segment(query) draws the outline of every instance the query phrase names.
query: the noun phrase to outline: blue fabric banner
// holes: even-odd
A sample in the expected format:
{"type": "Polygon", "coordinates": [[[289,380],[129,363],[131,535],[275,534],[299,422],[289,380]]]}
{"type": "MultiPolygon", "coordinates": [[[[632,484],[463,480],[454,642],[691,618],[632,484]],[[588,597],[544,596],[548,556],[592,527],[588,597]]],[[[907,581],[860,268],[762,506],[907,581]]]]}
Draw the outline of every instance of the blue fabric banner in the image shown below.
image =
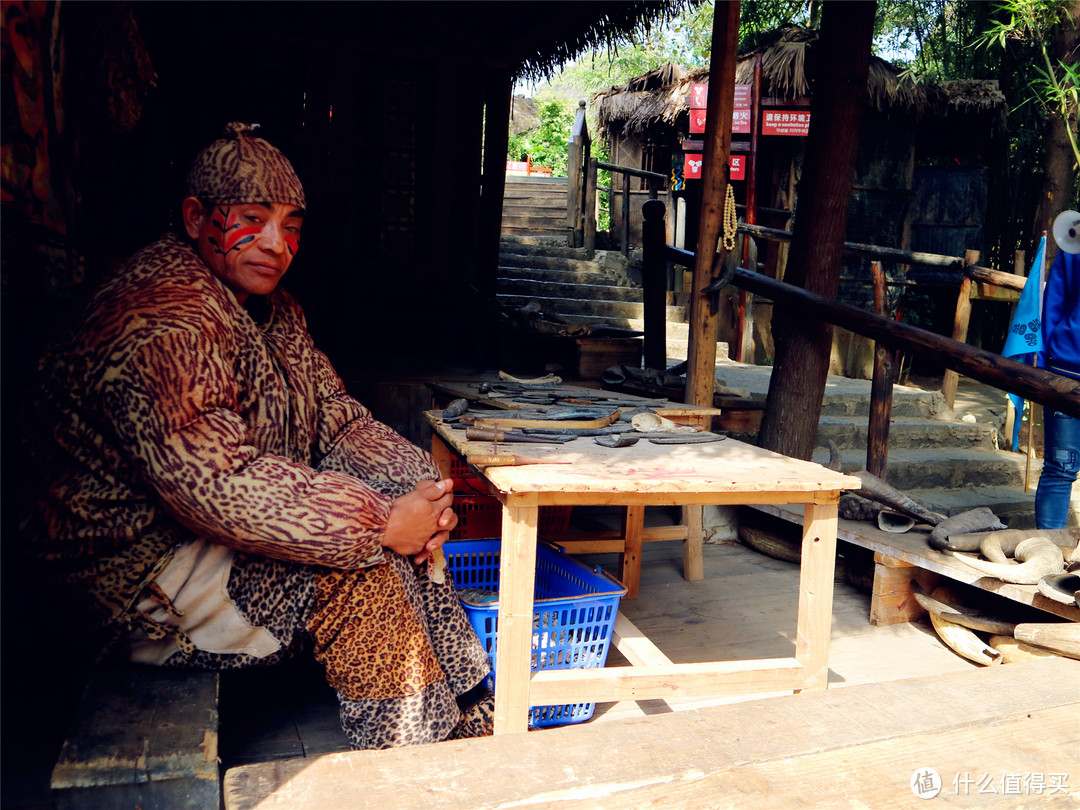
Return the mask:
{"type": "MultiPolygon", "coordinates": [[[[1031,269],[1017,305],[1001,355],[1028,364],[1033,363],[1035,355],[1043,350],[1042,322],[1043,300],[1043,269],[1045,262],[1046,236],[1044,232],[1031,269]]],[[[1019,444],[1019,430],[1023,417],[1024,401],[1019,395],[1008,394],[1016,412],[1012,440],[1012,450],[1017,451],[1019,444]]]]}

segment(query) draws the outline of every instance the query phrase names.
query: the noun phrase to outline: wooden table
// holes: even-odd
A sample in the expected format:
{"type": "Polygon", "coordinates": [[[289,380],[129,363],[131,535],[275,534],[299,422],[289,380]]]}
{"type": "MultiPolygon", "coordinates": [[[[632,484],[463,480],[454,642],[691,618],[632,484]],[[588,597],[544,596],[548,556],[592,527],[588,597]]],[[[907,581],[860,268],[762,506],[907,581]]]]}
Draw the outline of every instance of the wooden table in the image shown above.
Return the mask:
{"type": "MultiPolygon", "coordinates": [[[[572,464],[489,467],[476,471],[502,505],[502,534],[496,663],[495,734],[526,732],[529,705],[542,705],[826,689],[837,523],[837,503],[842,490],[859,488],[859,479],[732,440],[692,445],[654,445],[643,439],[631,448],[605,448],[585,436],[549,450],[534,444],[527,454],[555,456],[572,464]],[[530,672],[538,508],[547,505],[621,505],[631,506],[801,503],[805,509],[795,658],[672,664],[621,615],[616,626],[616,646],[634,666],[530,672]]],[[[468,442],[462,432],[443,422],[439,411],[425,414],[435,430],[434,441],[463,456],[493,452],[490,442],[468,442]]]]}

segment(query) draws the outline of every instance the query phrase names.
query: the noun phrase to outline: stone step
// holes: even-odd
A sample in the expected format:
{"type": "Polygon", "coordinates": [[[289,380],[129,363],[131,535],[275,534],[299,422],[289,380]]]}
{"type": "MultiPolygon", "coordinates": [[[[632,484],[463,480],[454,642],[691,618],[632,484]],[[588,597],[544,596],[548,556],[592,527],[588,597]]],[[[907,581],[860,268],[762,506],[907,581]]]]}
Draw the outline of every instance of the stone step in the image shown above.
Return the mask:
{"type": "MultiPolygon", "coordinates": [[[[985,506],[1010,528],[1023,529],[1035,529],[1034,501],[1038,476],[1034,470],[1027,492],[1022,485],[1004,487],[1000,486],[970,487],[959,489],[918,489],[905,491],[906,495],[928,508],[948,516],[979,507],[985,506]]],[[[1071,525],[1080,525],[1080,495],[1070,501],[1071,525]]]]}
{"type": "MultiPolygon", "coordinates": [[[[1025,459],[1023,455],[1005,451],[977,450],[941,447],[929,449],[890,450],[888,455],[887,476],[888,483],[903,492],[920,489],[962,489],[966,487],[1023,487],[1025,472],[1025,459]]],[[[843,450],[843,472],[853,472],[866,468],[866,448],[843,450]]],[[[829,453],[823,446],[814,451],[813,461],[824,464],[829,462],[829,453]]],[[[1037,480],[1042,461],[1032,461],[1032,479],[1037,480]]]]}
{"type": "Polygon", "coordinates": [[[497,284],[497,290],[499,294],[522,296],[540,299],[583,299],[601,301],[641,303],[641,290],[603,282],[602,278],[595,279],[593,283],[565,282],[564,281],[499,278],[497,284]]]}
{"type": "MultiPolygon", "coordinates": [[[[889,450],[945,448],[997,451],[996,430],[991,424],[910,417],[891,418],[888,442],[889,450]]],[[[817,440],[820,445],[831,439],[842,449],[866,450],[869,418],[860,417],[824,416],[820,419],[817,440]]]]}
{"type": "MultiPolygon", "coordinates": [[[[496,300],[503,307],[522,307],[534,301],[539,304],[542,310],[566,316],[590,316],[618,326],[627,326],[627,320],[643,318],[643,305],[639,303],[616,301],[597,301],[584,299],[540,298],[529,296],[496,294],[496,300]]],[[[682,307],[668,306],[667,311],[667,319],[676,320],[686,318],[682,307]]]]}
{"type": "Polygon", "coordinates": [[[534,224],[524,225],[517,225],[504,223],[502,227],[502,236],[518,234],[524,236],[535,236],[542,235],[548,238],[557,239],[565,244],[567,240],[568,229],[564,226],[542,227],[534,224]]]}
{"type": "Polygon", "coordinates": [[[592,265],[571,260],[566,264],[567,269],[555,269],[540,267],[500,267],[497,282],[509,284],[535,282],[549,282],[554,283],[610,286],[633,291],[640,300],[642,293],[641,288],[628,279],[604,272],[592,265]],[[581,265],[581,269],[574,269],[576,265],[581,265]]]}
{"type": "Polygon", "coordinates": [[[538,255],[554,257],[563,257],[589,260],[590,256],[584,248],[573,248],[564,243],[559,244],[546,237],[511,235],[503,235],[500,240],[500,254],[513,255],[538,255]]]}
{"type": "MultiPolygon", "coordinates": [[[[604,269],[596,262],[571,256],[551,256],[523,254],[500,254],[499,270],[500,276],[509,277],[542,278],[545,272],[556,274],[569,272],[617,277],[614,272],[604,269]]],[[[621,276],[629,283],[628,277],[623,272],[621,276]]]]}

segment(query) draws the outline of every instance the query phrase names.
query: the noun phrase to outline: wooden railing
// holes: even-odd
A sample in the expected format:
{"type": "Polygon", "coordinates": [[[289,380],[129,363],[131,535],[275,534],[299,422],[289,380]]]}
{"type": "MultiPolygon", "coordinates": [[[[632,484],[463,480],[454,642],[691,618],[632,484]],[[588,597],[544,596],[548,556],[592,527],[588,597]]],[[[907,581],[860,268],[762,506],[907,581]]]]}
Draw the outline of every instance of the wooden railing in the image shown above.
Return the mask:
{"type": "Polygon", "coordinates": [[[646,180],[648,199],[655,200],[668,178],[664,174],[603,162],[590,156],[591,142],[587,126],[584,101],[580,101],[568,147],[567,179],[568,184],[567,215],[572,247],[583,247],[591,253],[595,251],[597,226],[597,200],[599,192],[608,194],[608,210],[613,211],[614,183],[608,188],[598,187],[597,178],[599,169],[622,175],[620,224],[617,242],[624,255],[629,255],[631,239],[631,198],[630,177],[637,177],[646,180]]]}
{"type": "MultiPolygon", "coordinates": [[[[733,273],[725,273],[706,290],[713,293],[729,283],[771,300],[779,307],[790,307],[802,317],[812,317],[874,340],[889,349],[931,356],[938,363],[955,372],[1080,419],[1080,382],[1042,369],[1020,363],[947,337],[825,298],[739,266],[733,273]]],[[[661,353],[665,342],[666,322],[663,306],[656,303],[666,301],[666,263],[694,268],[694,252],[676,248],[666,243],[663,203],[648,202],[644,209],[644,282],[645,362],[648,367],[661,353]]],[[[872,401],[869,436],[878,437],[868,445],[868,469],[880,468],[887,446],[888,429],[886,408],[882,407],[882,398],[892,399],[891,380],[888,385],[872,388],[872,396],[878,399],[877,407],[872,401]]],[[[907,251],[852,244],[853,250],[878,253],[911,262],[917,254],[907,251]]],[[[976,277],[1014,283],[998,271],[974,267],[964,272],[976,277]]],[[[754,226],[740,226],[739,230],[752,234],[764,230],[754,226]]],[[[959,259],[938,265],[963,265],[959,259]]],[[[650,367],[663,368],[664,359],[650,367]]],[[[929,261],[931,254],[921,254],[929,261]]]]}

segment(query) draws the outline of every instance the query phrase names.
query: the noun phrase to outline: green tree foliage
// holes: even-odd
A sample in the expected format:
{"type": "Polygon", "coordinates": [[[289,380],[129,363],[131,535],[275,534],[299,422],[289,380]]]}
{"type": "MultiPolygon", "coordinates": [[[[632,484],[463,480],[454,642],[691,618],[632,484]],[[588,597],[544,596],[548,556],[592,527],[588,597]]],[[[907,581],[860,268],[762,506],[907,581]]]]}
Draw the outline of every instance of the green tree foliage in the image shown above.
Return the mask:
{"type": "Polygon", "coordinates": [[[1078,21],[1071,17],[1067,4],[1037,0],[1006,0],[996,5],[1001,14],[998,20],[993,20],[978,39],[977,44],[986,48],[997,46],[1004,49],[1010,39],[1023,42],[1038,55],[1038,60],[1029,65],[1026,77],[1027,98],[1021,100],[1022,104],[1033,102],[1039,104],[1047,115],[1061,116],[1067,122],[1066,130],[1076,162],[1080,165],[1080,149],[1070,117],[1074,122],[1077,108],[1080,103],[1080,81],[1075,52],[1071,61],[1051,59],[1050,44],[1058,27],[1064,25],[1076,27],[1078,21]]]}
{"type": "Polygon", "coordinates": [[[508,146],[508,158],[512,160],[523,160],[527,155],[533,166],[551,167],[553,176],[566,176],[568,143],[575,115],[568,103],[552,98],[539,106],[539,124],[535,128],[519,134],[510,134],[508,146]]]}

